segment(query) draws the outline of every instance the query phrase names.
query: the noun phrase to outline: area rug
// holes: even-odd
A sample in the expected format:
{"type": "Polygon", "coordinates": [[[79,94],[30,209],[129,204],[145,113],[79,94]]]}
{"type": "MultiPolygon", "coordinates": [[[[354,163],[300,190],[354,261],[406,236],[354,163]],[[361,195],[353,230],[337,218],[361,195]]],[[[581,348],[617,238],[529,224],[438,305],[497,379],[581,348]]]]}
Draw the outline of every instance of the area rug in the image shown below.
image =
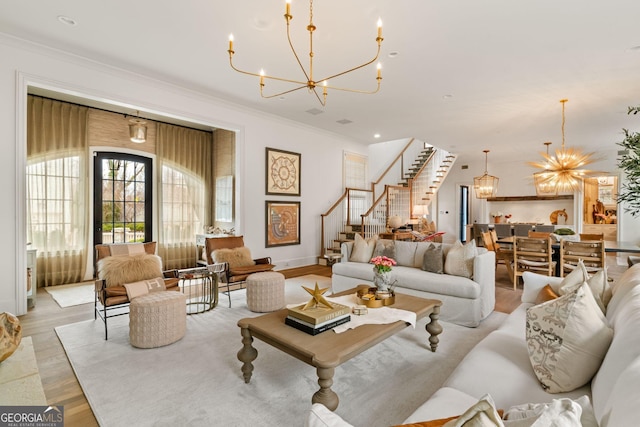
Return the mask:
{"type": "Polygon", "coordinates": [[[85,282],[83,283],[45,287],[45,289],[61,308],[62,308],[94,302],[94,282],[85,282]]]}
{"type": "MultiPolygon", "coordinates": [[[[187,331],[185,337],[172,345],[154,349],[136,349],[129,344],[127,315],[110,320],[108,341],[104,340],[102,322],[93,320],[57,327],[56,331],[100,426],[169,426],[178,425],[201,426],[222,425],[245,426],[302,426],[311,406],[311,397],[319,388],[314,368],[258,340],[253,341],[258,353],[251,382],[245,385],[236,354],[242,348],[238,319],[260,315],[247,310],[245,289],[232,292],[232,309],[223,303],[211,311],[187,317],[187,331]]],[[[440,336],[440,344],[435,354],[428,350],[428,335],[425,330],[426,319],[362,353],[336,369],[332,389],[339,395],[340,403],[336,412],[355,426],[386,426],[401,422],[440,387],[452,370],[473,346],[502,322],[506,315],[494,312],[477,328],[467,328],[443,322],[444,331],[440,336]]],[[[306,284],[307,278],[286,281],[286,304],[306,301],[306,292],[299,287],[306,284]]]]}

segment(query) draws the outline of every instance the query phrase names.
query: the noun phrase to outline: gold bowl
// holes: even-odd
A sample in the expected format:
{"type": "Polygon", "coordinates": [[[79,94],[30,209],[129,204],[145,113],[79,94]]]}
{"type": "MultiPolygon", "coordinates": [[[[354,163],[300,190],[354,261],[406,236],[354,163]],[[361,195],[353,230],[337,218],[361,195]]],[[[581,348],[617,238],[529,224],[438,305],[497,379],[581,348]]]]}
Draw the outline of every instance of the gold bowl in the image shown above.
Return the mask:
{"type": "Polygon", "coordinates": [[[364,305],[369,308],[380,308],[380,307],[393,305],[395,302],[395,296],[393,291],[389,291],[389,296],[384,298],[380,298],[376,295],[377,291],[377,287],[371,287],[368,285],[357,285],[357,299],[359,304],[364,305]]]}

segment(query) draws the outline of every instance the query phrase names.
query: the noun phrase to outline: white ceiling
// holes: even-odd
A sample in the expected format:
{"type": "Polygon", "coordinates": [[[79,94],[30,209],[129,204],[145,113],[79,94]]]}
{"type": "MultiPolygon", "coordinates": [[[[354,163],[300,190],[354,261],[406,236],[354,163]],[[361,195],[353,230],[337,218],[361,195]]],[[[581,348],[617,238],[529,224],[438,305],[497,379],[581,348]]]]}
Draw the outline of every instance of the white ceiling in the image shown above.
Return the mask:
{"type": "MultiPolygon", "coordinates": [[[[452,151],[482,154],[482,149],[490,149],[493,157],[533,156],[544,149],[543,141],[553,141],[552,150],[561,144],[561,99],[566,98],[566,145],[595,150],[614,147],[622,138],[622,128],[639,128],[638,116],[627,116],[627,106],[640,105],[640,2],[636,0],[315,0],[315,76],[339,72],[368,60],[375,52],[376,20],[382,18],[384,40],[380,57],[383,69],[382,89],[375,96],[330,91],[326,108],[304,90],[286,96],[284,100],[260,98],[257,79],[234,72],[228,65],[228,34],[234,33],[235,64],[242,68],[299,80],[302,76],[286,43],[283,0],[171,1],[7,0],[0,2],[0,31],[133,71],[353,138],[366,144],[412,136],[452,151]],[[56,18],[61,15],[74,19],[78,25],[65,25],[56,18]],[[324,111],[314,116],[305,111],[316,108],[324,111]],[[353,123],[338,124],[344,118],[353,123]],[[379,140],[373,138],[374,133],[382,134],[379,140]]],[[[293,0],[291,8],[294,44],[305,64],[309,43],[304,28],[308,21],[308,2],[293,0]]],[[[336,85],[368,89],[375,86],[375,68],[371,66],[335,81],[336,85]]],[[[276,87],[268,82],[265,91],[276,87]]]]}

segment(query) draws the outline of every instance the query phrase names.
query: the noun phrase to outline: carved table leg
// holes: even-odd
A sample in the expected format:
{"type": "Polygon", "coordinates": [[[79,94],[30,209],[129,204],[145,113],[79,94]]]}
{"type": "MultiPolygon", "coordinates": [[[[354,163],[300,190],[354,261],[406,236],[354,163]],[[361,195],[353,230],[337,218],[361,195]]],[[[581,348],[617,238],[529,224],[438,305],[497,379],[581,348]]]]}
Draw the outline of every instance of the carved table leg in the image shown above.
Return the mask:
{"type": "Polygon", "coordinates": [[[256,349],[252,347],[253,338],[249,329],[247,328],[241,328],[241,331],[243,347],[237,354],[237,357],[239,361],[243,362],[242,370],[245,383],[249,383],[252,375],[252,372],[254,368],[252,363],[257,357],[258,353],[256,349]]]}
{"type": "Polygon", "coordinates": [[[317,367],[318,383],[320,385],[320,389],[312,396],[312,403],[321,403],[330,410],[333,411],[338,407],[339,399],[336,393],[330,388],[333,383],[334,368],[323,368],[317,367]]]}
{"type": "Polygon", "coordinates": [[[432,312],[429,316],[431,321],[426,325],[426,330],[430,335],[429,340],[432,352],[435,352],[439,342],[438,336],[443,330],[442,326],[438,322],[440,310],[440,306],[435,306],[432,312]]]}

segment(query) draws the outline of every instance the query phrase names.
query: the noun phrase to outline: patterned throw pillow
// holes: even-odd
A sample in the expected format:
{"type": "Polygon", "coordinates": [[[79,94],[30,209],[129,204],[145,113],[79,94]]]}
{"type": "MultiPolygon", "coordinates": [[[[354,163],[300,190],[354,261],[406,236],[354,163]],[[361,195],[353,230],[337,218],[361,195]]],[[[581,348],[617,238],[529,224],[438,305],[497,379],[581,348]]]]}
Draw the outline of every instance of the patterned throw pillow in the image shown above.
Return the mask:
{"type": "Polygon", "coordinates": [[[360,262],[367,263],[371,260],[377,241],[377,235],[365,240],[360,234],[356,233],[352,251],[348,261],[356,262],[360,262]]]}
{"type": "Polygon", "coordinates": [[[424,255],[422,266],[422,270],[435,273],[442,274],[444,273],[443,257],[442,246],[439,244],[435,244],[431,243],[427,248],[424,255]]]}
{"type": "Polygon", "coordinates": [[[553,300],[528,308],[526,315],[526,339],[529,356],[534,372],[544,389],[550,393],[568,392],[574,390],[590,381],[599,368],[613,337],[613,332],[596,302],[589,286],[585,283],[574,291],[553,300]]]}
{"type": "Polygon", "coordinates": [[[396,258],[395,244],[393,240],[385,239],[379,239],[376,244],[372,257],[383,256],[394,259],[396,258]]]}
{"type": "Polygon", "coordinates": [[[469,278],[473,278],[473,267],[474,259],[477,253],[475,242],[475,240],[472,240],[464,245],[460,241],[456,241],[447,253],[444,264],[444,272],[447,274],[469,278]]]}

